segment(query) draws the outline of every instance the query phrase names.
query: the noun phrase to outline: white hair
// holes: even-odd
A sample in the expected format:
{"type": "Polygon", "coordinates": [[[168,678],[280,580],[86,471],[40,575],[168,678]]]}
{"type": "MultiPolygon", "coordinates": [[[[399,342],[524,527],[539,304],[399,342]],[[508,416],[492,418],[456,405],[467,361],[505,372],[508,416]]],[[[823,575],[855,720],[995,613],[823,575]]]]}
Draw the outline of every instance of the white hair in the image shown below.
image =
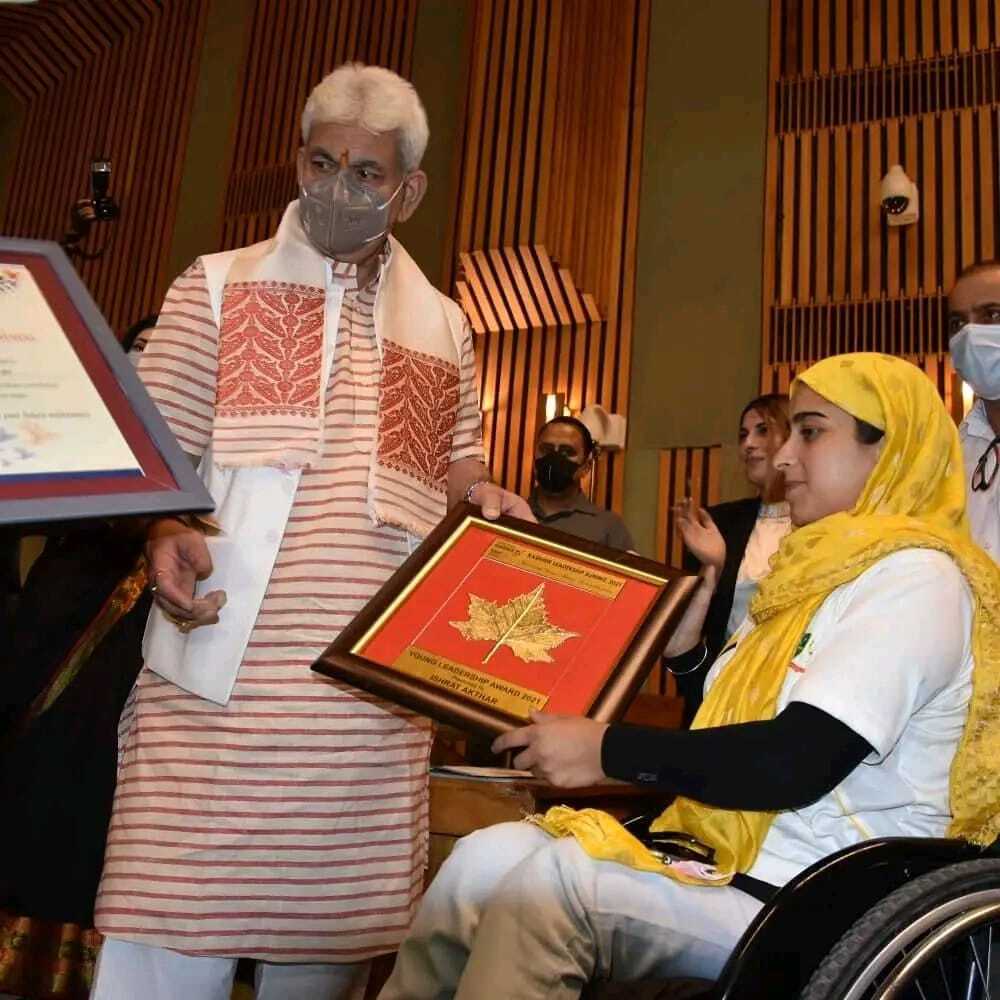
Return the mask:
{"type": "Polygon", "coordinates": [[[425,109],[413,85],[387,68],[348,62],[327,75],[312,91],[303,110],[301,123],[303,142],[307,142],[313,124],[328,122],[349,125],[358,125],[374,133],[397,132],[397,143],[400,162],[405,171],[415,170],[419,165],[430,137],[425,109]]]}

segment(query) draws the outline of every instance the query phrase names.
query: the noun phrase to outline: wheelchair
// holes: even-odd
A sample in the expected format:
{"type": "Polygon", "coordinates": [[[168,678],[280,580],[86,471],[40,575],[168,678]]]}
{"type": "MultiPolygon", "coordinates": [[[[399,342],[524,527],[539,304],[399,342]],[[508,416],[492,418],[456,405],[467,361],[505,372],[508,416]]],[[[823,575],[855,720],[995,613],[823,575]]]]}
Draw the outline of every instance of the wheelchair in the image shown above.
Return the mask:
{"type": "Polygon", "coordinates": [[[583,997],[593,1000],[838,1000],[1000,1000],[1000,841],[985,850],[953,839],[881,838],[849,847],[816,863],[782,888],[760,911],[743,936],[716,982],[693,980],[590,985],[583,997]]]}

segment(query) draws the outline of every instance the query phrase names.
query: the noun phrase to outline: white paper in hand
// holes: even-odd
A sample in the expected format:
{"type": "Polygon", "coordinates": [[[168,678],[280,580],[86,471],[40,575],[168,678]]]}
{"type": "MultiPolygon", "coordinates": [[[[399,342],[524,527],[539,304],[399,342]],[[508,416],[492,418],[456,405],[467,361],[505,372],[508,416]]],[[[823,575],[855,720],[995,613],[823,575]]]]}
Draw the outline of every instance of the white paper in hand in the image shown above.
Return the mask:
{"type": "Polygon", "coordinates": [[[149,669],[191,693],[224,706],[228,702],[268,584],[301,473],[273,468],[220,468],[212,465],[210,454],[204,459],[201,472],[216,502],[215,518],[223,531],[206,539],[213,566],[212,574],[196,586],[195,596],[202,596],[214,590],[225,590],[227,604],[219,611],[220,622],[183,633],[156,606],[151,613],[143,641],[144,660],[149,669]]]}

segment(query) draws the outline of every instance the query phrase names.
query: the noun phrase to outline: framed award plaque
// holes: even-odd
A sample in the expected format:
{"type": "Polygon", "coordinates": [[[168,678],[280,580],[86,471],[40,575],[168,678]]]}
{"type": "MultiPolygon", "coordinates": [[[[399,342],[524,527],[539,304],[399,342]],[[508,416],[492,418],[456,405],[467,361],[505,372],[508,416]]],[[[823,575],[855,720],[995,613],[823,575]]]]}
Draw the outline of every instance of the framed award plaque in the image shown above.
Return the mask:
{"type": "Polygon", "coordinates": [[[313,669],[467,731],[495,734],[527,723],[532,710],[581,715],[610,722],[622,716],[661,652],[695,588],[697,580],[640,557],[600,546],[552,529],[510,518],[484,520],[475,506],[462,503],[449,514],[324,653],[313,669]]]}
{"type": "Polygon", "coordinates": [[[31,524],[87,518],[212,510],[212,500],[140,382],[132,366],[64,253],[54,242],[0,238],[0,525],[31,524]]]}

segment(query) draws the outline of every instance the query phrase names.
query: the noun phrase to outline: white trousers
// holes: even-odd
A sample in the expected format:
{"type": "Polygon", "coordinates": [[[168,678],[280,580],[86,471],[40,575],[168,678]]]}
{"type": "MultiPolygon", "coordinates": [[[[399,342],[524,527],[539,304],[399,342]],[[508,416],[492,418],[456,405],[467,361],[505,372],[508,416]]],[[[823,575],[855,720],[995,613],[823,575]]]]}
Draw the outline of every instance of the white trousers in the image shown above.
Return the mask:
{"type": "Polygon", "coordinates": [[[734,888],[685,886],[657,874],[638,872],[621,864],[592,860],[572,838],[554,839],[528,823],[506,823],[474,833],[460,842],[430,885],[379,1000],[482,1000],[487,997],[508,1000],[563,1000],[576,997],[590,979],[626,981],[647,977],[716,977],[762,903],[734,888]]]}
{"type": "MultiPolygon", "coordinates": [[[[162,948],[109,938],[104,941],[98,957],[90,1000],[231,1000],[237,958],[188,955],[162,948]]],[[[257,1000],[363,1000],[370,969],[370,962],[347,965],[317,964],[289,964],[257,962],[255,983],[257,1000]]]]}

